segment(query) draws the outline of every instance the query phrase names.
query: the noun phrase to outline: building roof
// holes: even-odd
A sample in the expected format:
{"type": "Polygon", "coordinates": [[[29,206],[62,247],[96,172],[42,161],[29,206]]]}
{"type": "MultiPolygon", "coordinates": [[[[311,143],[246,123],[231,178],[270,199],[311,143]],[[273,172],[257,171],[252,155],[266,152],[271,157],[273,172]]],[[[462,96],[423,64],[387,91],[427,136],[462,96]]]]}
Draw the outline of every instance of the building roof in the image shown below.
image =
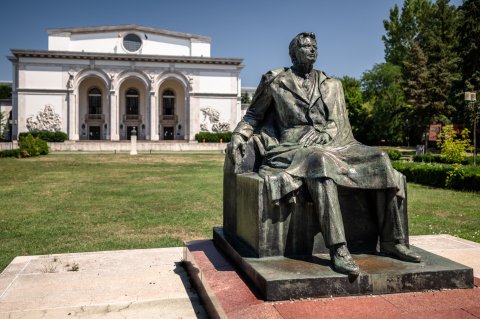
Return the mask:
{"type": "Polygon", "coordinates": [[[9,57],[10,60],[21,57],[44,58],[56,58],[79,59],[111,60],[120,61],[130,61],[153,62],[178,63],[216,64],[242,66],[243,59],[237,58],[216,58],[206,57],[184,56],[173,56],[151,55],[140,55],[124,54],[102,53],[82,52],[62,51],[37,50],[11,49],[11,51],[14,57],[9,57]]]}
{"type": "Polygon", "coordinates": [[[67,28],[62,28],[48,29],[47,31],[49,35],[63,35],[78,34],[87,33],[110,32],[137,31],[144,32],[173,37],[211,42],[211,38],[207,36],[178,32],[155,28],[147,27],[136,25],[119,25],[115,26],[103,26],[89,27],[67,28]]]}

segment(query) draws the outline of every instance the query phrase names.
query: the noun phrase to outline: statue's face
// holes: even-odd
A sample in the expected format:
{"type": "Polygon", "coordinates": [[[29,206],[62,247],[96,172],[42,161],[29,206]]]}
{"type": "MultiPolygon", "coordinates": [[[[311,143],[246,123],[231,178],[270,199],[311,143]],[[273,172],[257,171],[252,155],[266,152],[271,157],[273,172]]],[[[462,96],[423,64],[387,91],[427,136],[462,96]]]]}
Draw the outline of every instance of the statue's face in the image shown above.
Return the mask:
{"type": "Polygon", "coordinates": [[[296,56],[296,62],[300,64],[314,64],[317,58],[317,47],[316,42],[313,38],[305,37],[307,38],[302,38],[300,39],[300,43],[296,50],[295,54],[296,56]]]}

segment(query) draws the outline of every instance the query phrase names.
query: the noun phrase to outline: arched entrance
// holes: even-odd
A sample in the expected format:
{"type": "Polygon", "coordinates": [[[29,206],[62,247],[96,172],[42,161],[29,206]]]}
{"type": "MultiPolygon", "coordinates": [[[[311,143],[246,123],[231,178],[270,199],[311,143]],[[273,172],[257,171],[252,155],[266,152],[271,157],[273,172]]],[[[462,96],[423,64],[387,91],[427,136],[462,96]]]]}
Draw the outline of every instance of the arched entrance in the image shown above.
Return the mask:
{"type": "Polygon", "coordinates": [[[84,78],[78,86],[79,114],[79,136],[81,140],[105,140],[109,139],[109,133],[108,120],[110,116],[110,113],[108,101],[108,91],[105,83],[102,78],[92,75],[84,78]]]}
{"type": "Polygon", "coordinates": [[[159,133],[159,138],[162,140],[181,140],[185,139],[187,118],[186,119],[185,89],[184,84],[174,78],[168,78],[163,81],[159,88],[158,95],[159,133]]]}
{"type": "Polygon", "coordinates": [[[134,128],[137,132],[137,138],[140,140],[145,140],[147,135],[148,126],[147,115],[147,89],[145,83],[137,77],[129,77],[123,81],[119,89],[119,93],[118,97],[119,101],[120,119],[119,127],[120,137],[121,140],[130,140],[131,132],[134,128]]]}

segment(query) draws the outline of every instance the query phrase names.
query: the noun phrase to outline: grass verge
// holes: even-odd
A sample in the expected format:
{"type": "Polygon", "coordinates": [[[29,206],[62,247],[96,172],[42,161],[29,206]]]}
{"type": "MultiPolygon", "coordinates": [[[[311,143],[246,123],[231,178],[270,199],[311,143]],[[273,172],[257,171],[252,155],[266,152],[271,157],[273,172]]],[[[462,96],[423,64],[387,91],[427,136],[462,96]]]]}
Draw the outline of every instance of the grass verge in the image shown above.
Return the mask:
{"type": "Polygon", "coordinates": [[[414,235],[437,234],[448,234],[476,242],[480,242],[480,193],[476,192],[466,192],[435,188],[416,184],[408,184],[408,196],[409,220],[410,234],[414,235]]]}

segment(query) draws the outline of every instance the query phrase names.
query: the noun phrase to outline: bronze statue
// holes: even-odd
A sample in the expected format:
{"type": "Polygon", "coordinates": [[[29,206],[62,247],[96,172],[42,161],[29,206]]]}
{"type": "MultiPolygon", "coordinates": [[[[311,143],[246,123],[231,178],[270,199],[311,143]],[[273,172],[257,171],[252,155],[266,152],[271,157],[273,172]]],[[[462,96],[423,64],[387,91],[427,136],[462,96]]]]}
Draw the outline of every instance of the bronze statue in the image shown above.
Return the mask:
{"type": "Polygon", "coordinates": [[[245,116],[235,129],[227,150],[232,161],[238,161],[243,154],[245,144],[254,134],[264,157],[259,172],[266,182],[269,198],[273,203],[296,192],[304,184],[312,200],[319,219],[321,230],[325,243],[329,249],[333,267],[338,272],[355,275],[360,272],[348,249],[344,232],[344,226],[338,198],[337,185],[351,188],[384,190],[385,209],[378,214],[378,221],[381,252],[405,261],[420,262],[420,256],[408,247],[403,229],[402,220],[399,216],[405,189],[404,177],[392,167],[388,155],[378,149],[363,145],[354,139],[347,114],[342,85],[340,81],[327,76],[321,71],[312,68],[318,56],[315,33],[304,32],[297,35],[290,43],[289,52],[293,66],[270,71],[263,76],[245,116]]]}

